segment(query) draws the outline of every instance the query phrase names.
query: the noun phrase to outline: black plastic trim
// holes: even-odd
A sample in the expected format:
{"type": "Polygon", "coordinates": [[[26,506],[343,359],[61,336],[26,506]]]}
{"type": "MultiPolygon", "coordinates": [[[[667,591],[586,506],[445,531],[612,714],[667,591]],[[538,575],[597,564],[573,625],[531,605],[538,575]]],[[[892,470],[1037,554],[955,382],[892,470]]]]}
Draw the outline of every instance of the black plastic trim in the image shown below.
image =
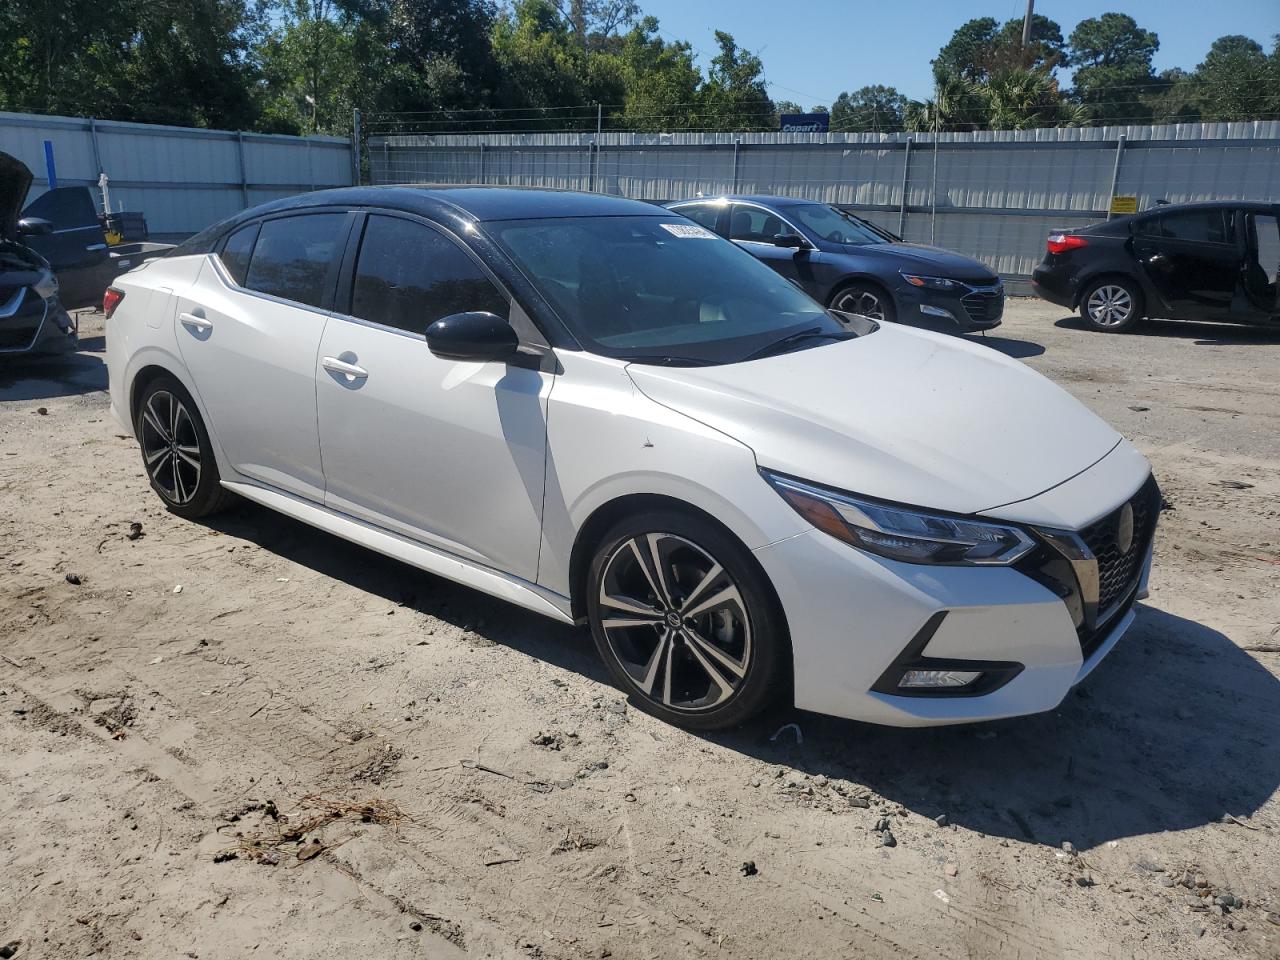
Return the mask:
{"type": "Polygon", "coordinates": [[[933,614],[871,688],[873,692],[887,695],[918,698],[945,698],[982,696],[994,692],[1009,683],[1024,669],[1024,664],[1008,661],[992,661],[926,657],[923,652],[938,630],[949,612],[944,610],[933,614]],[[968,685],[956,688],[902,688],[897,685],[908,670],[939,670],[978,671],[981,675],[968,685]]]}

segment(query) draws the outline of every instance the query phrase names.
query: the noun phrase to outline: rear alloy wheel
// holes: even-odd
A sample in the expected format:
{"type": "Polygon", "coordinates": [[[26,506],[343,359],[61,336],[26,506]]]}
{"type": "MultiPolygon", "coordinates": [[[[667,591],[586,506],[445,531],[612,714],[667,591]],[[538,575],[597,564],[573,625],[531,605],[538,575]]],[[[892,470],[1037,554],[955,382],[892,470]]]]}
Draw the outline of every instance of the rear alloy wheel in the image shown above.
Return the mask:
{"type": "Polygon", "coordinates": [[[773,696],[785,645],[780,616],[756,566],[735,541],[707,522],[678,514],[654,513],[619,524],[607,536],[592,565],[588,606],[596,646],[623,687],[648,711],[678,725],[699,729],[712,729],[735,725],[763,708],[773,696]]]}
{"type": "Polygon", "coordinates": [[[1129,283],[1119,279],[1105,279],[1091,286],[1081,300],[1080,309],[1082,319],[1094,330],[1116,333],[1131,330],[1142,321],[1142,309],[1141,294],[1129,283]]]}
{"type": "Polygon", "coordinates": [[[831,300],[829,306],[832,310],[864,316],[874,320],[891,322],[896,320],[896,309],[892,299],[885,291],[874,285],[866,283],[852,283],[838,290],[831,300]]]}
{"type": "Polygon", "coordinates": [[[202,517],[223,508],[233,496],[221,486],[209,438],[191,396],[175,378],[165,375],[155,379],[146,385],[138,402],[135,418],[135,433],[141,449],[145,469],[152,487],[171,511],[185,518],[202,517]]]}

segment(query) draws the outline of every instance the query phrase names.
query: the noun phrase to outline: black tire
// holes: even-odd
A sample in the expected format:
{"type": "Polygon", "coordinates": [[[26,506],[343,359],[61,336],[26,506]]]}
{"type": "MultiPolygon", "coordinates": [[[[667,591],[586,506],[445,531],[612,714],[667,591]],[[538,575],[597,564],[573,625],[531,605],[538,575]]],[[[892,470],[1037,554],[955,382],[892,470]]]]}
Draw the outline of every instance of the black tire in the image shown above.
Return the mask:
{"type": "Polygon", "coordinates": [[[1109,333],[1119,333],[1130,332],[1143,323],[1145,306],[1141,290],[1133,280],[1122,277],[1104,277],[1090,283],[1085,289],[1079,303],[1080,316],[1088,328],[1095,331],[1109,333]]]}
{"type": "Polygon", "coordinates": [[[134,413],[135,434],[142,453],[144,469],[152,488],[170,511],[186,519],[195,519],[216,513],[230,504],[235,496],[221,486],[211,442],[193,398],[180,381],[167,373],[148,381],[138,396],[134,413]]]}
{"type": "Polygon", "coordinates": [[[833,293],[828,304],[829,309],[868,316],[872,319],[893,322],[897,320],[897,308],[892,296],[883,288],[873,283],[858,281],[841,286],[833,293]],[[870,306],[873,301],[876,307],[870,306]],[[862,312],[869,309],[873,312],[862,312]]]}
{"type": "Polygon", "coordinates": [[[784,616],[764,574],[744,546],[712,521],[673,509],[642,512],[618,522],[606,533],[592,559],[587,580],[587,610],[595,645],[617,682],[637,707],[677,726],[695,730],[722,729],[738,725],[772,705],[784,688],[790,647],[784,616]],[[655,587],[653,555],[656,551],[663,573],[660,587],[655,587]],[[643,550],[653,542],[653,552],[643,550]]]}

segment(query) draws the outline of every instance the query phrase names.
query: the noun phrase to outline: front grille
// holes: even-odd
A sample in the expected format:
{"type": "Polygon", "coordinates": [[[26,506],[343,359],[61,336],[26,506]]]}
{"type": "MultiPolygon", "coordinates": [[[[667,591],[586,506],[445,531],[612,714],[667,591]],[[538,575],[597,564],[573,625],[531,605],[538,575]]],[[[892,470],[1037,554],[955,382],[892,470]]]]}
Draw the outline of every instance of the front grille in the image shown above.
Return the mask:
{"type": "Polygon", "coordinates": [[[978,322],[990,322],[998,320],[1002,317],[1004,305],[1004,295],[1002,290],[994,292],[976,291],[968,294],[961,298],[961,302],[971,319],[978,322]]]}
{"type": "Polygon", "coordinates": [[[1038,548],[1017,564],[1017,569],[1046,587],[1062,599],[1072,617],[1085,661],[1091,656],[1135,601],[1143,564],[1152,540],[1161,504],[1159,489],[1153,475],[1149,477],[1136,494],[1104,517],[1074,535],[1097,561],[1099,590],[1096,606],[1089,612],[1068,556],[1046,539],[1038,548]],[[1126,505],[1132,510],[1133,524],[1132,542],[1128,551],[1122,552],[1118,540],[1121,517],[1126,505]]]}
{"type": "Polygon", "coordinates": [[[1098,562],[1099,586],[1098,612],[1105,615],[1135,582],[1146,553],[1152,525],[1160,507],[1155,498],[1156,484],[1152,476],[1133,497],[1110,514],[1081,531],[1080,535],[1098,562]],[[1118,540],[1122,519],[1127,507],[1132,513],[1131,545],[1127,551],[1122,552],[1118,540]]]}

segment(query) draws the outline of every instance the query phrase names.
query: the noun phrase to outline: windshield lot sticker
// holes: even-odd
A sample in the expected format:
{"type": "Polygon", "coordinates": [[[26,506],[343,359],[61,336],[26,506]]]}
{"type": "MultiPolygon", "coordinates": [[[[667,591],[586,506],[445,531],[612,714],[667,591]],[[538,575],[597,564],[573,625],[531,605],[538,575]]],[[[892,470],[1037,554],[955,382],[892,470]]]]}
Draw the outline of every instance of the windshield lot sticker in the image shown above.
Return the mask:
{"type": "Polygon", "coordinates": [[[684,224],[662,223],[661,227],[674,236],[687,239],[710,239],[716,237],[713,233],[701,226],[694,224],[684,224]]]}

